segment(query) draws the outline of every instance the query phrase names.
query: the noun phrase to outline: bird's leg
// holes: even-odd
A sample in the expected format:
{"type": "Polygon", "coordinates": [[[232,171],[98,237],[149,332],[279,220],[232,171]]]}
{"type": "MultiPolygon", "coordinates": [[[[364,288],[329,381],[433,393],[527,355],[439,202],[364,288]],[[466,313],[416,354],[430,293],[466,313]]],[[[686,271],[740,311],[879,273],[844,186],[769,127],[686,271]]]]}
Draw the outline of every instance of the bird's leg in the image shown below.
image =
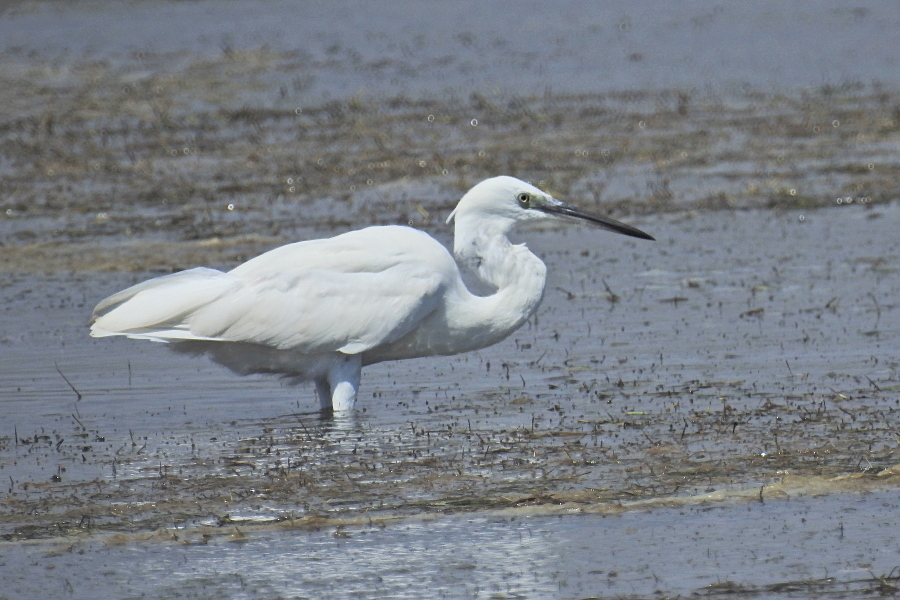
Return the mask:
{"type": "Polygon", "coordinates": [[[331,389],[331,404],[334,412],[353,410],[360,382],[361,368],[361,355],[347,355],[339,354],[338,358],[328,371],[328,383],[331,389]]]}
{"type": "Polygon", "coordinates": [[[320,410],[324,412],[332,410],[331,386],[330,386],[327,378],[315,379],[316,392],[320,405],[320,410]]]}

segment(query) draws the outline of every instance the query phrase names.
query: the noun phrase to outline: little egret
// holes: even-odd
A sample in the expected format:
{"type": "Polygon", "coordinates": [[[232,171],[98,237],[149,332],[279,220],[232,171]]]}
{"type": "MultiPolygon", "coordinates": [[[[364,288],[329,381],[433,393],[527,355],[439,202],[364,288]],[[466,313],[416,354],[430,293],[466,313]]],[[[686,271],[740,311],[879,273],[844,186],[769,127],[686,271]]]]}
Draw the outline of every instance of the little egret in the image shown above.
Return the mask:
{"type": "Polygon", "coordinates": [[[483,297],[469,292],[452,255],[437,240],[414,228],[399,226],[374,226],[325,239],[297,242],[273,249],[227,272],[201,267],[151,279],[106,298],[95,307],[90,329],[93,337],[118,336],[174,343],[172,348],[191,354],[204,354],[240,374],[267,373],[315,383],[322,411],[348,411],[354,407],[363,366],[389,360],[462,353],[496,344],[517,329],[535,312],[544,294],[547,267],[524,245],[512,245],[507,236],[517,223],[550,219],[578,219],[624,235],[653,241],[650,235],[613,219],[581,211],[514,177],[502,176],[484,180],[464,195],[446,221],[455,220],[454,252],[457,260],[493,290],[483,297]]]}

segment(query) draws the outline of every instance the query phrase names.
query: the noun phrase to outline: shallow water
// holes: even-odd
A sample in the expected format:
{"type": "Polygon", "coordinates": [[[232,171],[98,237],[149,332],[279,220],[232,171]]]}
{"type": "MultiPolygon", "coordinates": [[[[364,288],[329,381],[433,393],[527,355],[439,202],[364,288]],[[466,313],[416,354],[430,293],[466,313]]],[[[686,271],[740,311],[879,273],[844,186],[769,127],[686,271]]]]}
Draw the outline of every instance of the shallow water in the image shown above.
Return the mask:
{"type": "Polygon", "coordinates": [[[359,413],[348,419],[319,420],[312,390],[261,378],[242,379],[201,359],[188,359],[157,344],[87,337],[86,318],[94,301],[152,273],[3,274],[2,304],[15,319],[5,321],[0,358],[0,477],[8,481],[0,509],[4,572],[15,576],[17,597],[64,593],[85,598],[110,585],[122,594],[166,596],[176,589],[201,596],[352,597],[378,591],[384,596],[417,597],[431,589],[447,597],[639,597],[653,594],[734,593],[747,597],[849,595],[894,589],[897,539],[891,527],[900,479],[896,433],[900,402],[895,344],[899,332],[896,232],[900,208],[897,203],[785,212],[762,210],[667,214],[634,221],[660,240],[647,245],[581,227],[523,233],[550,269],[547,298],[536,318],[496,347],[465,355],[378,365],[365,369],[359,413]],[[84,564],[107,565],[88,576],[84,564]],[[143,574],[126,570],[138,560],[143,574]]]}
{"type": "Polygon", "coordinates": [[[892,244],[900,209],[895,203],[876,207],[848,206],[802,214],[765,211],[717,212],[649,218],[636,223],[660,237],[656,245],[615,238],[584,228],[537,231],[527,234],[531,247],[546,259],[550,275],[546,300],[536,318],[500,345],[467,355],[377,365],[364,371],[359,413],[351,418],[320,421],[311,389],[285,387],[274,379],[240,379],[216,365],[167,352],[165,345],[87,337],[85,323],[91,301],[144,276],[96,274],[5,276],[3,302],[19,318],[6,327],[2,359],[4,430],[1,471],[10,481],[2,526],[9,539],[117,531],[244,518],[395,516],[568,503],[602,507],[637,499],[657,501],[724,490],[754,490],[789,476],[834,477],[887,470],[897,463],[898,365],[892,340],[898,336],[896,246],[892,244]]]}
{"type": "MultiPolygon", "coordinates": [[[[547,89],[576,94],[615,91],[691,89],[725,95],[749,88],[792,93],[801,88],[879,82],[892,87],[900,78],[900,69],[893,51],[900,42],[897,5],[869,0],[808,3],[761,0],[749,5],[711,4],[696,0],[674,4],[659,0],[624,5],[576,0],[557,1],[552,8],[543,2],[497,2],[490,6],[471,0],[442,5],[400,2],[389,5],[370,5],[353,1],[296,3],[248,0],[227,3],[206,0],[187,2],[155,2],[124,5],[114,2],[68,3],[42,2],[11,3],[0,25],[0,48],[15,62],[32,63],[36,55],[57,64],[74,58],[143,63],[145,69],[181,67],[195,57],[209,58],[263,47],[274,53],[288,53],[290,69],[277,70],[288,93],[318,100],[363,94],[433,98],[444,93],[467,97],[471,92],[525,95],[543,94],[547,89]]],[[[244,90],[244,98],[265,94],[253,88],[244,90]]]]}
{"type": "Polygon", "coordinates": [[[222,536],[185,542],[179,529],[135,542],[60,542],[58,546],[34,545],[5,546],[2,560],[9,569],[4,588],[13,597],[39,597],[57,594],[73,598],[95,598],[114,588],[120,597],[295,598],[530,598],[645,597],[691,595],[745,598],[802,597],[857,597],[873,594],[893,594],[896,581],[884,579],[896,567],[898,550],[893,514],[900,508],[895,491],[743,504],[726,508],[690,507],[608,516],[460,515],[433,520],[409,520],[386,527],[374,525],[312,530],[274,530],[247,535],[234,525],[222,536]]]}
{"type": "Polygon", "coordinates": [[[352,3],[328,10],[246,2],[7,3],[0,17],[0,432],[0,545],[1,597],[94,597],[113,588],[120,597],[646,597],[650,596],[841,597],[896,593],[899,384],[898,380],[900,180],[896,9],[881,3],[756,3],[742,7],[663,3],[625,10],[575,2],[514,12],[492,5],[511,25],[500,32],[474,8],[437,30],[418,4],[372,15],[352,3]],[[144,278],[196,265],[228,267],[276,245],[376,223],[410,223],[449,243],[445,216],[466,186],[501,172],[527,177],[576,204],[627,220],[658,237],[653,245],[576,226],[520,234],[550,268],[546,298],[537,316],[500,345],[462,356],[378,365],[365,369],[359,412],[350,418],[320,420],[312,391],[261,378],[241,379],[208,362],[177,355],[158,344],[87,337],[86,320],[98,299],[144,278]],[[144,27],[122,36],[137,14],[144,27]]]}

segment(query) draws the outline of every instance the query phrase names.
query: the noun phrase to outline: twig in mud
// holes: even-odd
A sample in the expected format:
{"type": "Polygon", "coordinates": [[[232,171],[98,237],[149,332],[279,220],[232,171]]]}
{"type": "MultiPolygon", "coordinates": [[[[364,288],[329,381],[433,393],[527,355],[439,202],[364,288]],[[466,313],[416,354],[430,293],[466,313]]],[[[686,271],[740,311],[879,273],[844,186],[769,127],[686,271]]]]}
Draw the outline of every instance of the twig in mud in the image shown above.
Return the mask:
{"type": "Polygon", "coordinates": [[[304,431],[308,437],[311,442],[314,438],[313,437],[308,430],[300,417],[300,416],[295,413],[294,414],[295,418],[296,418],[304,431]]]}
{"type": "Polygon", "coordinates": [[[882,390],[881,389],[872,379],[867,376],[865,376],[871,385],[875,390],[880,392],[882,390]]]}
{"type": "Polygon", "coordinates": [[[881,312],[880,307],[874,294],[870,292],[867,295],[871,298],[875,306],[876,312],[876,322],[872,330],[877,330],[879,325],[881,316],[881,312]]]}
{"type": "Polygon", "coordinates": [[[76,393],[77,397],[77,401],[80,401],[82,399],[82,395],[62,372],[58,366],[56,362],[54,364],[57,371],[72,390],[76,393]]]}
{"type": "Polygon", "coordinates": [[[884,596],[891,595],[891,596],[895,595],[898,590],[898,587],[888,582],[892,579],[896,579],[891,576],[896,568],[896,566],[889,575],[876,576],[871,570],[869,572],[873,579],[877,582],[879,595],[884,596]]]}
{"type": "Polygon", "coordinates": [[[785,360],[789,373],[793,378],[793,374],[794,375],[792,371],[788,361],[786,360],[785,360]]]}
{"type": "Polygon", "coordinates": [[[84,431],[87,431],[86,428],[77,416],[73,412],[72,416],[74,420],[75,419],[84,431]]]}
{"type": "Polygon", "coordinates": [[[851,412],[839,405],[837,405],[838,410],[844,413],[850,417],[852,421],[856,421],[856,416],[851,412]]]}
{"type": "Polygon", "coordinates": [[[611,304],[617,303],[620,299],[620,297],[612,291],[605,279],[603,279],[602,282],[608,294],[606,298],[611,304]]]}

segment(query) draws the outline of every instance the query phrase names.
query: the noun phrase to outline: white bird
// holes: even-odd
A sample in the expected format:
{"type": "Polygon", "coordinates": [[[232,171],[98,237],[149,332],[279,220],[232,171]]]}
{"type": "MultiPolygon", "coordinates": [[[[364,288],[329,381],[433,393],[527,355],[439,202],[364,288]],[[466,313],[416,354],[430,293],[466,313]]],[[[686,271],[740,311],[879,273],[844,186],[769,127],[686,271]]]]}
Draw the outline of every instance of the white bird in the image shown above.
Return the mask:
{"type": "Polygon", "coordinates": [[[346,411],[354,408],[363,366],[383,361],[466,352],[496,344],[521,326],[536,310],[544,295],[546,265],[523,245],[512,245],[507,236],[518,223],[558,218],[580,219],[624,235],[653,240],[647,233],[613,219],[581,211],[516,178],[501,176],[482,181],[465,194],[446,221],[455,220],[454,252],[457,260],[493,290],[486,296],[475,295],[465,286],[454,258],[439,242],[420,230],[401,226],[370,227],[329,238],[293,243],[271,250],[227,272],[200,267],[145,281],[109,297],[96,305],[91,322],[92,337],[117,336],[173,343],[175,350],[208,356],[240,374],[267,373],[315,383],[322,411],[346,411]]]}

